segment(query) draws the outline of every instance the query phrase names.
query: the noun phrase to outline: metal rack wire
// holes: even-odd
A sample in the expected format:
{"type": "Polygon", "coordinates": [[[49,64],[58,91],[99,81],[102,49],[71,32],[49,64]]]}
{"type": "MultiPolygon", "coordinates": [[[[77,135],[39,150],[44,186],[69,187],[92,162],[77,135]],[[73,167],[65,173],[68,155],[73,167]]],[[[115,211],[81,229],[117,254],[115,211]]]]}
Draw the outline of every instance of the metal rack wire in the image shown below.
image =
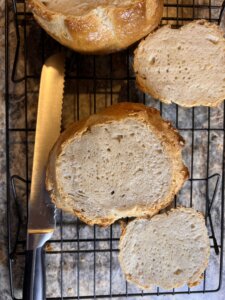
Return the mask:
{"type": "MultiPolygon", "coordinates": [[[[107,229],[91,228],[61,212],[58,213],[56,233],[46,247],[47,275],[47,299],[85,299],[145,297],[151,295],[184,294],[214,292],[220,290],[222,278],[224,205],[224,168],[225,126],[224,103],[219,109],[201,108],[183,109],[175,105],[167,106],[137,91],[132,70],[132,59],[133,47],[120,53],[100,57],[79,55],[62,47],[43,32],[36,23],[23,0],[6,0],[6,7],[6,118],[7,194],[8,216],[8,247],[11,294],[13,299],[21,299],[22,274],[25,240],[26,218],[32,160],[39,78],[41,67],[46,57],[57,51],[67,51],[67,82],[64,106],[63,126],[97,111],[101,108],[121,100],[136,101],[157,107],[163,116],[171,120],[187,141],[187,162],[190,172],[190,179],[183,189],[184,193],[179,194],[174,202],[174,206],[181,204],[201,209],[205,214],[211,241],[211,259],[216,263],[213,275],[215,280],[211,284],[210,267],[205,271],[203,283],[197,288],[174,289],[168,292],[158,288],[152,291],[144,292],[126,283],[121,274],[117,259],[118,245],[120,230],[116,223],[107,229]],[[203,171],[199,171],[199,160],[204,166],[203,171]],[[218,138],[221,143],[215,143],[218,138]]],[[[207,0],[202,3],[195,0],[165,0],[164,16],[161,24],[169,23],[178,26],[194,19],[204,18],[217,23],[221,20],[224,4],[207,0]]]]}

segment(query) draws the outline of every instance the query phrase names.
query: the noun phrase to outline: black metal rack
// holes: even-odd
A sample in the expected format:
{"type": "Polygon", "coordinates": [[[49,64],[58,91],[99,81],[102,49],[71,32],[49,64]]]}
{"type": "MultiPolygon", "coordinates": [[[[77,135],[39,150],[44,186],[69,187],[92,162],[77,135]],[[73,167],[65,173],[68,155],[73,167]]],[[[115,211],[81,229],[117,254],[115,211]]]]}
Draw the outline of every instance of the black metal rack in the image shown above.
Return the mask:
{"type": "MultiPolygon", "coordinates": [[[[13,299],[21,299],[21,293],[25,240],[26,218],[35,130],[35,121],[40,73],[41,67],[46,57],[58,51],[67,51],[67,69],[63,124],[65,128],[72,120],[77,120],[117,101],[136,101],[157,107],[163,116],[171,120],[185,138],[187,142],[184,155],[190,171],[190,178],[179,195],[175,198],[174,205],[192,206],[204,212],[211,243],[211,260],[214,264],[213,274],[214,278],[212,283],[210,275],[212,271],[210,264],[204,275],[204,279],[200,287],[176,289],[167,291],[157,288],[152,291],[144,292],[125,282],[120,271],[117,257],[120,228],[115,224],[106,229],[100,229],[96,226],[91,228],[62,212],[58,212],[56,233],[46,247],[47,277],[47,299],[85,299],[145,297],[151,295],[160,295],[215,292],[220,289],[222,280],[224,205],[224,170],[225,124],[224,103],[218,108],[198,108],[184,109],[175,105],[167,106],[136,90],[132,64],[133,48],[114,54],[100,57],[80,55],[62,47],[41,30],[34,20],[23,0],[6,0],[6,76],[6,132],[8,231],[8,247],[11,294],[13,299]]],[[[216,23],[220,23],[224,4],[207,0],[202,4],[195,0],[165,0],[162,24],[170,23],[179,26],[194,19],[204,18],[216,23]]]]}

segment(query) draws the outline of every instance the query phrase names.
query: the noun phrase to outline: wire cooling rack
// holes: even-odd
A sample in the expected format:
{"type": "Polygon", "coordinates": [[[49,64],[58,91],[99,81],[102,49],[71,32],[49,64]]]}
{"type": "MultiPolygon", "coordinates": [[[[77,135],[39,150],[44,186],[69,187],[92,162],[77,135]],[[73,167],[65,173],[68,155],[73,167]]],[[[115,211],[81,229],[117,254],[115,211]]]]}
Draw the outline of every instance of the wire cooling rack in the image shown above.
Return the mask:
{"type": "MultiPolygon", "coordinates": [[[[204,213],[211,243],[210,263],[199,286],[191,288],[185,287],[168,291],[158,288],[145,292],[126,282],[120,269],[117,257],[120,228],[117,223],[105,229],[96,226],[90,227],[62,212],[58,212],[56,230],[52,239],[46,246],[47,284],[47,299],[91,299],[110,298],[127,299],[156,295],[216,292],[220,289],[222,280],[224,189],[224,164],[225,126],[224,103],[217,108],[199,108],[184,109],[175,105],[164,105],[137,90],[132,67],[133,51],[136,45],[123,52],[105,56],[90,56],[80,55],[62,47],[41,30],[34,20],[23,0],[7,1],[6,6],[6,110],[7,174],[8,232],[8,247],[11,294],[13,299],[21,299],[21,290],[23,277],[27,206],[31,174],[39,83],[41,67],[46,57],[58,51],[67,51],[67,69],[63,119],[63,128],[75,120],[81,119],[97,111],[103,107],[122,100],[144,103],[158,108],[163,116],[171,121],[179,130],[185,139],[184,159],[190,171],[190,178],[174,201],[174,206],[179,205],[192,206],[204,213]]],[[[194,19],[204,18],[219,25],[224,5],[221,1],[205,0],[165,0],[164,16],[161,24],[171,24],[179,26],[194,19]]]]}

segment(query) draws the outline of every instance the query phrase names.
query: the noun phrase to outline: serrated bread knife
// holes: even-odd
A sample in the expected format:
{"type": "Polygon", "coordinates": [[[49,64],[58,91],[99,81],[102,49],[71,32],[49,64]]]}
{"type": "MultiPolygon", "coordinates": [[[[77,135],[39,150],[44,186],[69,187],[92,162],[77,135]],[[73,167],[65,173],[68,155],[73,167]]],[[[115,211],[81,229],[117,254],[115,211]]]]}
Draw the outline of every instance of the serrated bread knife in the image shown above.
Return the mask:
{"type": "Polygon", "coordinates": [[[54,231],[55,225],[55,207],[51,202],[48,194],[45,188],[45,174],[48,157],[50,151],[57,139],[60,133],[64,85],[65,63],[65,59],[63,54],[56,54],[47,59],[42,69],[39,94],[36,130],[34,152],[30,197],[28,203],[28,218],[27,239],[25,263],[25,269],[23,291],[23,300],[45,300],[45,275],[44,246],[45,242],[50,239],[54,231]]]}

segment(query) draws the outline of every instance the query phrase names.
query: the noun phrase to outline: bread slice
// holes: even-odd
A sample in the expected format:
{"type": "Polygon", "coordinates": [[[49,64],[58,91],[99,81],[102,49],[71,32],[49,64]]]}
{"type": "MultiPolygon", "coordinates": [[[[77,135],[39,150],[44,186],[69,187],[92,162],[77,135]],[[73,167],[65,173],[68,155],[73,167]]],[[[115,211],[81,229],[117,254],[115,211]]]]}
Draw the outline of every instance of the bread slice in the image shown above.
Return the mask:
{"type": "Polygon", "coordinates": [[[170,289],[180,287],[187,283],[191,287],[199,284],[202,278],[202,274],[206,268],[208,264],[210,252],[210,244],[204,220],[203,215],[191,208],[180,208],[173,209],[166,213],[156,215],[150,219],[136,219],[128,224],[121,237],[119,247],[120,248],[119,259],[122,268],[127,280],[138,285],[140,288],[147,289],[158,286],[164,289],[170,289]]]}
{"type": "Polygon", "coordinates": [[[173,129],[170,123],[162,120],[158,111],[140,104],[130,103],[121,103],[112,106],[100,113],[92,116],[85,120],[75,123],[62,134],[51,152],[47,172],[47,189],[57,207],[76,215],[83,221],[91,225],[96,224],[106,226],[121,218],[128,217],[151,215],[170,204],[174,196],[179,190],[188,176],[188,171],[182,161],[181,152],[184,141],[175,129],[173,129]]]}
{"type": "Polygon", "coordinates": [[[77,0],[28,0],[29,6],[32,11],[37,22],[54,38],[63,45],[80,52],[87,53],[103,54],[118,51],[127,47],[135,42],[145,36],[158,26],[163,13],[163,0],[115,0],[111,1],[107,0],[87,0],[83,1],[77,0]]]}
{"type": "Polygon", "coordinates": [[[156,31],[141,42],[135,52],[134,63],[134,68],[136,75],[137,84],[141,90],[149,94],[153,97],[167,103],[173,102],[182,106],[188,107],[199,106],[216,106],[225,99],[225,74],[224,70],[225,60],[225,43],[224,32],[219,27],[204,20],[190,22],[179,29],[173,29],[169,26],[165,26],[156,31]]]}

